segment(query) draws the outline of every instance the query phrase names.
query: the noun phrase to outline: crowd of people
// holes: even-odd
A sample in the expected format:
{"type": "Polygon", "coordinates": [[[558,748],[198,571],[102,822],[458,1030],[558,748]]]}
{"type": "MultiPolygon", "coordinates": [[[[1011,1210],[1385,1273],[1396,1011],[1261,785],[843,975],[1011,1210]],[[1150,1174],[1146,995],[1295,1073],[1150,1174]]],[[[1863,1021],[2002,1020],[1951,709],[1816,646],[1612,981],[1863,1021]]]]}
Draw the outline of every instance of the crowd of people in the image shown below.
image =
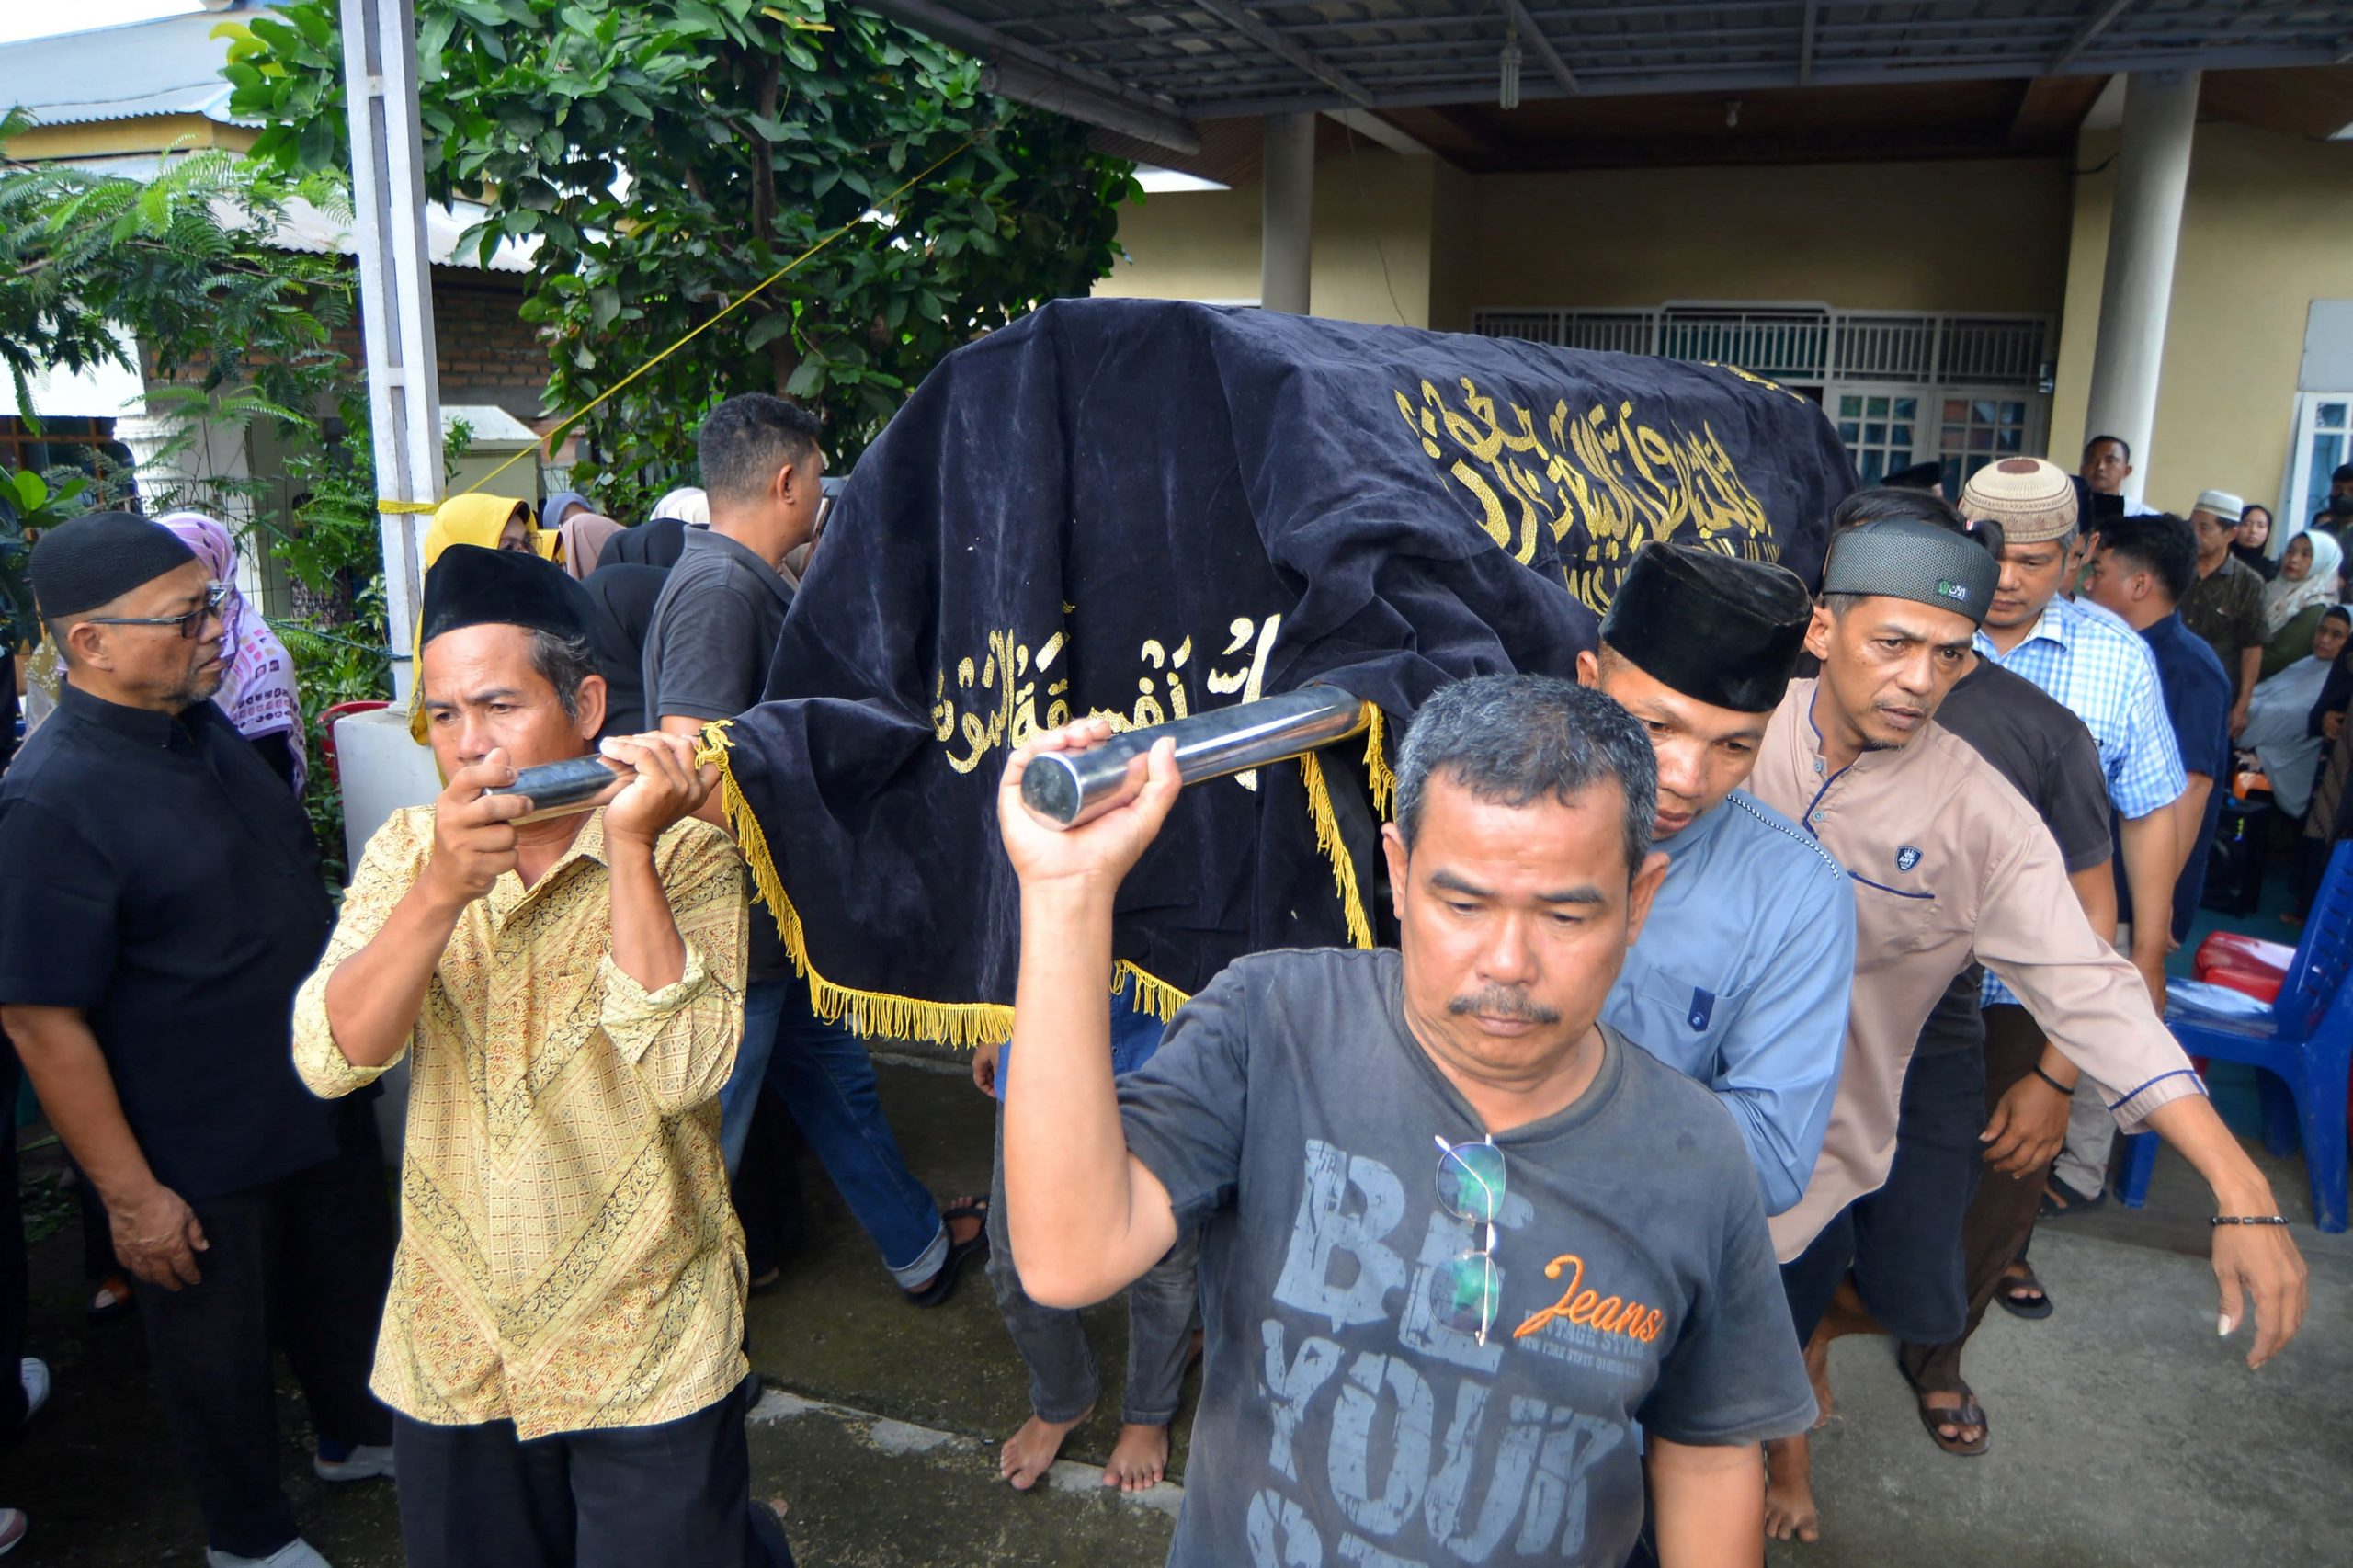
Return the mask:
{"type": "MultiPolygon", "coordinates": [[[[1404,732],[1381,851],[1397,921],[1393,949],[1265,953],[1234,963],[1162,1027],[1113,992],[1114,902],[1179,795],[1169,746],[1153,749],[1130,802],[1070,832],[1048,831],[1018,799],[1032,759],[1108,738],[1089,718],[1020,747],[1000,784],[1000,830],[1022,892],[1014,1039],[973,1060],[998,1125],[991,1190],[940,1200],[908,1169],[862,1042],[818,1014],[731,840],[702,737],[754,703],[828,508],[817,422],[779,398],[722,403],[700,430],[701,484],[626,528],[579,496],[453,498],[427,533],[412,720],[446,787],[377,829],[335,903],[300,800],[303,750],[289,660],[234,592],[231,537],[211,518],[100,513],[50,530],[30,572],[63,687],[0,787],[0,1091],[21,1061],[87,1192],[94,1309],[139,1312],[174,1449],[202,1508],[210,1568],[321,1568],[279,1483],[273,1354],[288,1355],[329,1482],[394,1481],[406,1560],[423,1568],[790,1563],[780,1520],[749,1495],[745,1302],[783,1267],[805,1144],[914,1310],[939,1307],[981,1256],[1028,1379],[1031,1416],[1001,1449],[1006,1483],[1033,1488],[1103,1392],[1078,1309],[1128,1291],[1129,1363],[1107,1486],[1159,1483],[1188,1363],[1207,1358],[1172,1562],[1757,1562],[1765,1537],[1817,1540],[1807,1435],[1831,1405],[1825,1347],[1839,1335],[1885,1334],[1938,1449],[1982,1455],[1994,1428],[1961,1365],[1986,1310],[2052,1315],[2028,1254],[2035,1226],[2099,1206],[2117,1131],[2157,1132],[2211,1189],[2220,1329],[2260,1366],[2297,1333],[2306,1279],[2283,1215],[2164,1024],[2165,959],[2198,905],[2218,815],[2250,758],[2312,845],[2347,835],[2340,528],[2353,526],[2353,469],[2324,517],[2274,551],[2268,513],[2212,490],[2179,517],[2125,503],[2131,454],[2102,436],[2075,472],[2023,456],[1985,465],[1949,504],[1933,469],[1842,502],[1819,588],[1779,566],[1661,541],[1640,550],[1574,677],[1487,676],[1439,688],[1404,732]],[[594,809],[549,816],[514,789],[523,769],[591,756],[612,771],[594,809]],[[399,1063],[410,1078],[394,1210],[371,1102],[399,1063]]],[[[22,1233],[0,1221],[0,1360],[23,1349],[22,1233]]],[[[48,1392],[30,1358],[0,1405],[11,1431],[48,1392]]]]}

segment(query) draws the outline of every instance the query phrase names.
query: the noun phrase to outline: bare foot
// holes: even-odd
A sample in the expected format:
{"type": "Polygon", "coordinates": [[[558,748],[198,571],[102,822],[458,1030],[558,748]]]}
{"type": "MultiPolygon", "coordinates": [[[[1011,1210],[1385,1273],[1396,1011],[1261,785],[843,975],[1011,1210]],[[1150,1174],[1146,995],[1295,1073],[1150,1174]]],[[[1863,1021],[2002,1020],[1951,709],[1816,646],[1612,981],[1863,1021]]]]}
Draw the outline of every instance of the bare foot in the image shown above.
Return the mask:
{"type": "Polygon", "coordinates": [[[1122,1424],[1102,1478],[1104,1487],[1117,1486],[1124,1492],[1142,1491],[1156,1484],[1165,1477],[1169,1453],[1168,1426],[1122,1424]]]}
{"type": "Polygon", "coordinates": [[[1819,1539],[1819,1517],[1810,1482],[1810,1448],[1807,1437],[1768,1440],[1765,1445],[1768,1480],[1765,1512],[1766,1532],[1772,1539],[1813,1543],[1819,1539]]]}
{"type": "Polygon", "coordinates": [[[1828,1337],[1818,1331],[1804,1349],[1803,1361],[1818,1407],[1818,1414],[1813,1427],[1818,1430],[1830,1420],[1835,1406],[1827,1369],[1828,1337]]]}
{"type": "Polygon", "coordinates": [[[1034,1487],[1052,1465],[1067,1435],[1092,1414],[1091,1409],[1070,1422],[1049,1423],[1033,1415],[1001,1448],[1000,1474],[1016,1490],[1027,1492],[1034,1487]]]}

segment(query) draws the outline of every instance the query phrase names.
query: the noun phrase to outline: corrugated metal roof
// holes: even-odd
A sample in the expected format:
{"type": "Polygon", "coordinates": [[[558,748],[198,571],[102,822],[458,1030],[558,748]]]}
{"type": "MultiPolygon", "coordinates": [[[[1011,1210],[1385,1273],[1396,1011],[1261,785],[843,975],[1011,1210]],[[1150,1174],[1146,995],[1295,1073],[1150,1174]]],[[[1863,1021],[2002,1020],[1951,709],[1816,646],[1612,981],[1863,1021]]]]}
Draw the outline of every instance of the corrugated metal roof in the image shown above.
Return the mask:
{"type": "Polygon", "coordinates": [[[232,88],[219,73],[226,59],[227,40],[209,36],[228,16],[201,12],[81,32],[57,35],[0,45],[0,105],[24,106],[43,125],[65,125],[183,114],[199,115],[224,123],[239,123],[227,111],[232,88]]]}
{"type": "Polygon", "coordinates": [[[1495,103],[1506,49],[1517,45],[1520,95],[1539,98],[2098,74],[2159,68],[2240,69],[2343,64],[2353,39],[2353,5],[2341,0],[1925,0],[1855,4],[1852,0],[865,0],[873,8],[994,60],[1050,68],[1139,109],[1197,119],[1285,111],[1495,103]]]}

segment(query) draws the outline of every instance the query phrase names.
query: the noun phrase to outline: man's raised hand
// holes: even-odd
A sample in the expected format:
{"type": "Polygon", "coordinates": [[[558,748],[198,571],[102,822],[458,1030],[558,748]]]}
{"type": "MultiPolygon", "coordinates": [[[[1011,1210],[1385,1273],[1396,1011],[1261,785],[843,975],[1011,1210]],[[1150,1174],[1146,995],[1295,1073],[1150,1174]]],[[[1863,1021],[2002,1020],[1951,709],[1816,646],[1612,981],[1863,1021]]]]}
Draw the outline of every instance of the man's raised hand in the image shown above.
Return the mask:
{"type": "Polygon", "coordinates": [[[504,749],[494,749],[481,761],[460,769],[450,778],[436,803],[434,847],[425,873],[462,903],[485,895],[497,878],[517,865],[517,833],[511,820],[530,811],[532,802],[521,795],[486,795],[485,790],[512,784],[517,775],[504,749]]]}
{"type": "Polygon", "coordinates": [[[1021,801],[1021,780],[1032,757],[1052,751],[1083,751],[1108,741],[1113,732],[1107,720],[1086,719],[1045,733],[1016,751],[1006,764],[998,798],[1000,826],[1006,851],[1026,888],[1058,882],[1097,884],[1114,890],[1158,834],[1176,801],[1181,783],[1175,760],[1175,741],[1165,738],[1131,764],[1131,779],[1142,772],[1143,787],[1136,798],[1077,827],[1060,832],[1035,818],[1021,801]]]}
{"type": "Polygon", "coordinates": [[[608,840],[619,838],[650,845],[674,824],[695,812],[708,795],[717,771],[715,766],[696,766],[694,742],[688,737],[657,731],[631,736],[608,738],[600,744],[599,754],[633,770],[633,776],[605,809],[605,830],[608,840]]]}

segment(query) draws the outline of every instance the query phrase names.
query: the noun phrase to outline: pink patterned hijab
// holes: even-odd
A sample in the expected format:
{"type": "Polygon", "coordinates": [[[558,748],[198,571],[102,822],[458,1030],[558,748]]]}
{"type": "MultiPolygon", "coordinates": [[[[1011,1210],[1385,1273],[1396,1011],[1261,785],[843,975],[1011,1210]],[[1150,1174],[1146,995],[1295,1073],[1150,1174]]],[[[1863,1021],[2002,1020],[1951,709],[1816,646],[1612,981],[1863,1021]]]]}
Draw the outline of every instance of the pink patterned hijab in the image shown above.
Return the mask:
{"type": "Polygon", "coordinates": [[[231,585],[223,607],[227,666],[223,685],[213,699],[249,739],[277,732],[289,733],[296,794],[302,792],[306,764],[296,682],[290,654],[261,617],[235,588],[236,561],[234,545],[227,527],[200,512],[175,511],[155,520],[172,531],[203,561],[213,579],[231,585]]]}

